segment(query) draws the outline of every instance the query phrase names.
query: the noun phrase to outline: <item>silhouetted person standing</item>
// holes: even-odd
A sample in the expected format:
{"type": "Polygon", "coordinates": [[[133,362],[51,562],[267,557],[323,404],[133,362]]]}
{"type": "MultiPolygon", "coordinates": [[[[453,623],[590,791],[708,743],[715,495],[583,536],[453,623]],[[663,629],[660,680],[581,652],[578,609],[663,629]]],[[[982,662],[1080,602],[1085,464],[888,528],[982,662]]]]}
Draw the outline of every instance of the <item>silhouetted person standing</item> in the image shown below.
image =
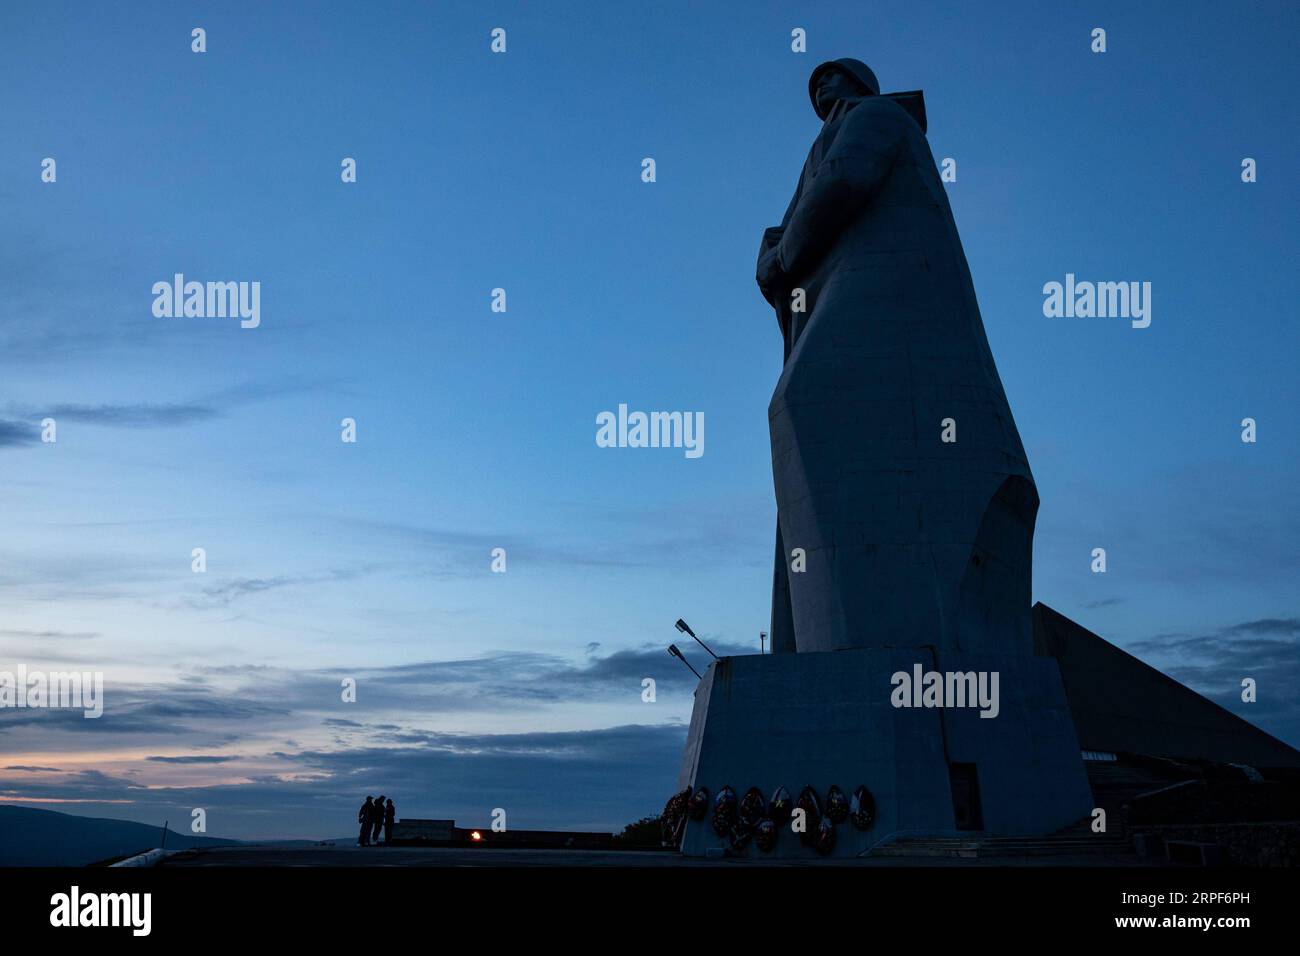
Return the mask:
{"type": "Polygon", "coordinates": [[[395,820],[395,807],[392,800],[388,798],[384,812],[384,841],[385,845],[391,844],[392,840],[392,833],[395,820]]]}
{"type": "Polygon", "coordinates": [[[373,823],[374,807],[372,797],[368,795],[358,814],[358,822],[361,826],[357,846],[368,846],[370,842],[370,834],[373,823]]]}
{"type": "Polygon", "coordinates": [[[384,795],[380,795],[375,801],[373,805],[372,818],[372,826],[373,830],[371,840],[374,844],[378,844],[385,814],[385,799],[384,795]]]}

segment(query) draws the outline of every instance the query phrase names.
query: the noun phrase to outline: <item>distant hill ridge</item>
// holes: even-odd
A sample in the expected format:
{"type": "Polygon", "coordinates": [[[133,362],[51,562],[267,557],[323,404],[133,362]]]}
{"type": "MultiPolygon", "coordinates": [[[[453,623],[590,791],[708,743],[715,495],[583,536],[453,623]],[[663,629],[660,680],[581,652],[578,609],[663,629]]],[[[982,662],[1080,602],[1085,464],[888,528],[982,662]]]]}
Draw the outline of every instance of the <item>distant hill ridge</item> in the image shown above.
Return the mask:
{"type": "MultiPolygon", "coordinates": [[[[0,804],[0,866],[81,866],[158,847],[162,837],[162,827],[121,820],[76,816],[55,811],[0,804]]],[[[198,836],[169,829],[166,842],[169,849],[240,845],[248,841],[198,836]]]]}

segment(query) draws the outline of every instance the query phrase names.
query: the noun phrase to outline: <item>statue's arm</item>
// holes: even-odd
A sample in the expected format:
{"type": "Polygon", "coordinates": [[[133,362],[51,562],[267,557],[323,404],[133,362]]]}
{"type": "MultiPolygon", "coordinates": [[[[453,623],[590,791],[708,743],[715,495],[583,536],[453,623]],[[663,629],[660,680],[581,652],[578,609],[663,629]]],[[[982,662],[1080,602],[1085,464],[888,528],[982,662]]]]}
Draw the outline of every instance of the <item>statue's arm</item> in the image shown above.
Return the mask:
{"type": "Polygon", "coordinates": [[[797,281],[811,271],[847,225],[857,217],[879,190],[889,175],[904,138],[906,117],[900,107],[890,101],[869,101],[859,105],[850,116],[814,175],[807,183],[775,250],[779,269],[791,281],[797,281]]]}
{"type": "Polygon", "coordinates": [[[806,174],[802,170],[793,195],[779,226],[770,227],[764,230],[759,252],[758,261],[761,267],[763,260],[777,245],[796,208],[803,189],[806,174]]]}

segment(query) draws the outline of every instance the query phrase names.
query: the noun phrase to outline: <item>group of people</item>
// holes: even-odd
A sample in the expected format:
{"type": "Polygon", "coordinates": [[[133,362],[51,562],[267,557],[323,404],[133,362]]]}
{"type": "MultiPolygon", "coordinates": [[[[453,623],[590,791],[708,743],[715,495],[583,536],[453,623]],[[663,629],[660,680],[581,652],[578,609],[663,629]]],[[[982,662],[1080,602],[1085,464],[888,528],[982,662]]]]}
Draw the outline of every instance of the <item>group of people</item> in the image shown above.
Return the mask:
{"type": "Polygon", "coordinates": [[[381,795],[376,799],[368,795],[358,814],[360,830],[357,846],[379,845],[381,828],[384,832],[384,844],[391,843],[395,816],[395,809],[393,801],[381,795]]]}

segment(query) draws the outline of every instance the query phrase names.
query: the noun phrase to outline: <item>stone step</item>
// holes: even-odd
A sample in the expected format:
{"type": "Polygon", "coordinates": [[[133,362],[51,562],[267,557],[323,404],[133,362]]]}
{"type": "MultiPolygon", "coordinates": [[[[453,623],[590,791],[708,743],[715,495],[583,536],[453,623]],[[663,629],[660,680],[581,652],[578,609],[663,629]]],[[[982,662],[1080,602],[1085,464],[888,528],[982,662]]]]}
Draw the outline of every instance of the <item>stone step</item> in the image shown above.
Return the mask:
{"type": "Polygon", "coordinates": [[[1038,837],[974,837],[970,838],[940,837],[929,838],[923,837],[903,838],[888,845],[918,843],[933,845],[966,846],[991,846],[1043,845],[1058,846],[1109,844],[1125,845],[1129,842],[1125,836],[1099,834],[1094,836],[1059,836],[1053,835],[1038,837]]]}
{"type": "Polygon", "coordinates": [[[902,857],[911,856],[969,858],[1014,857],[1068,855],[1127,855],[1134,851],[1127,839],[1117,836],[1099,835],[1092,838],[1059,837],[1025,838],[1010,837],[975,839],[949,838],[918,839],[912,837],[878,847],[871,851],[871,856],[902,857]]]}

